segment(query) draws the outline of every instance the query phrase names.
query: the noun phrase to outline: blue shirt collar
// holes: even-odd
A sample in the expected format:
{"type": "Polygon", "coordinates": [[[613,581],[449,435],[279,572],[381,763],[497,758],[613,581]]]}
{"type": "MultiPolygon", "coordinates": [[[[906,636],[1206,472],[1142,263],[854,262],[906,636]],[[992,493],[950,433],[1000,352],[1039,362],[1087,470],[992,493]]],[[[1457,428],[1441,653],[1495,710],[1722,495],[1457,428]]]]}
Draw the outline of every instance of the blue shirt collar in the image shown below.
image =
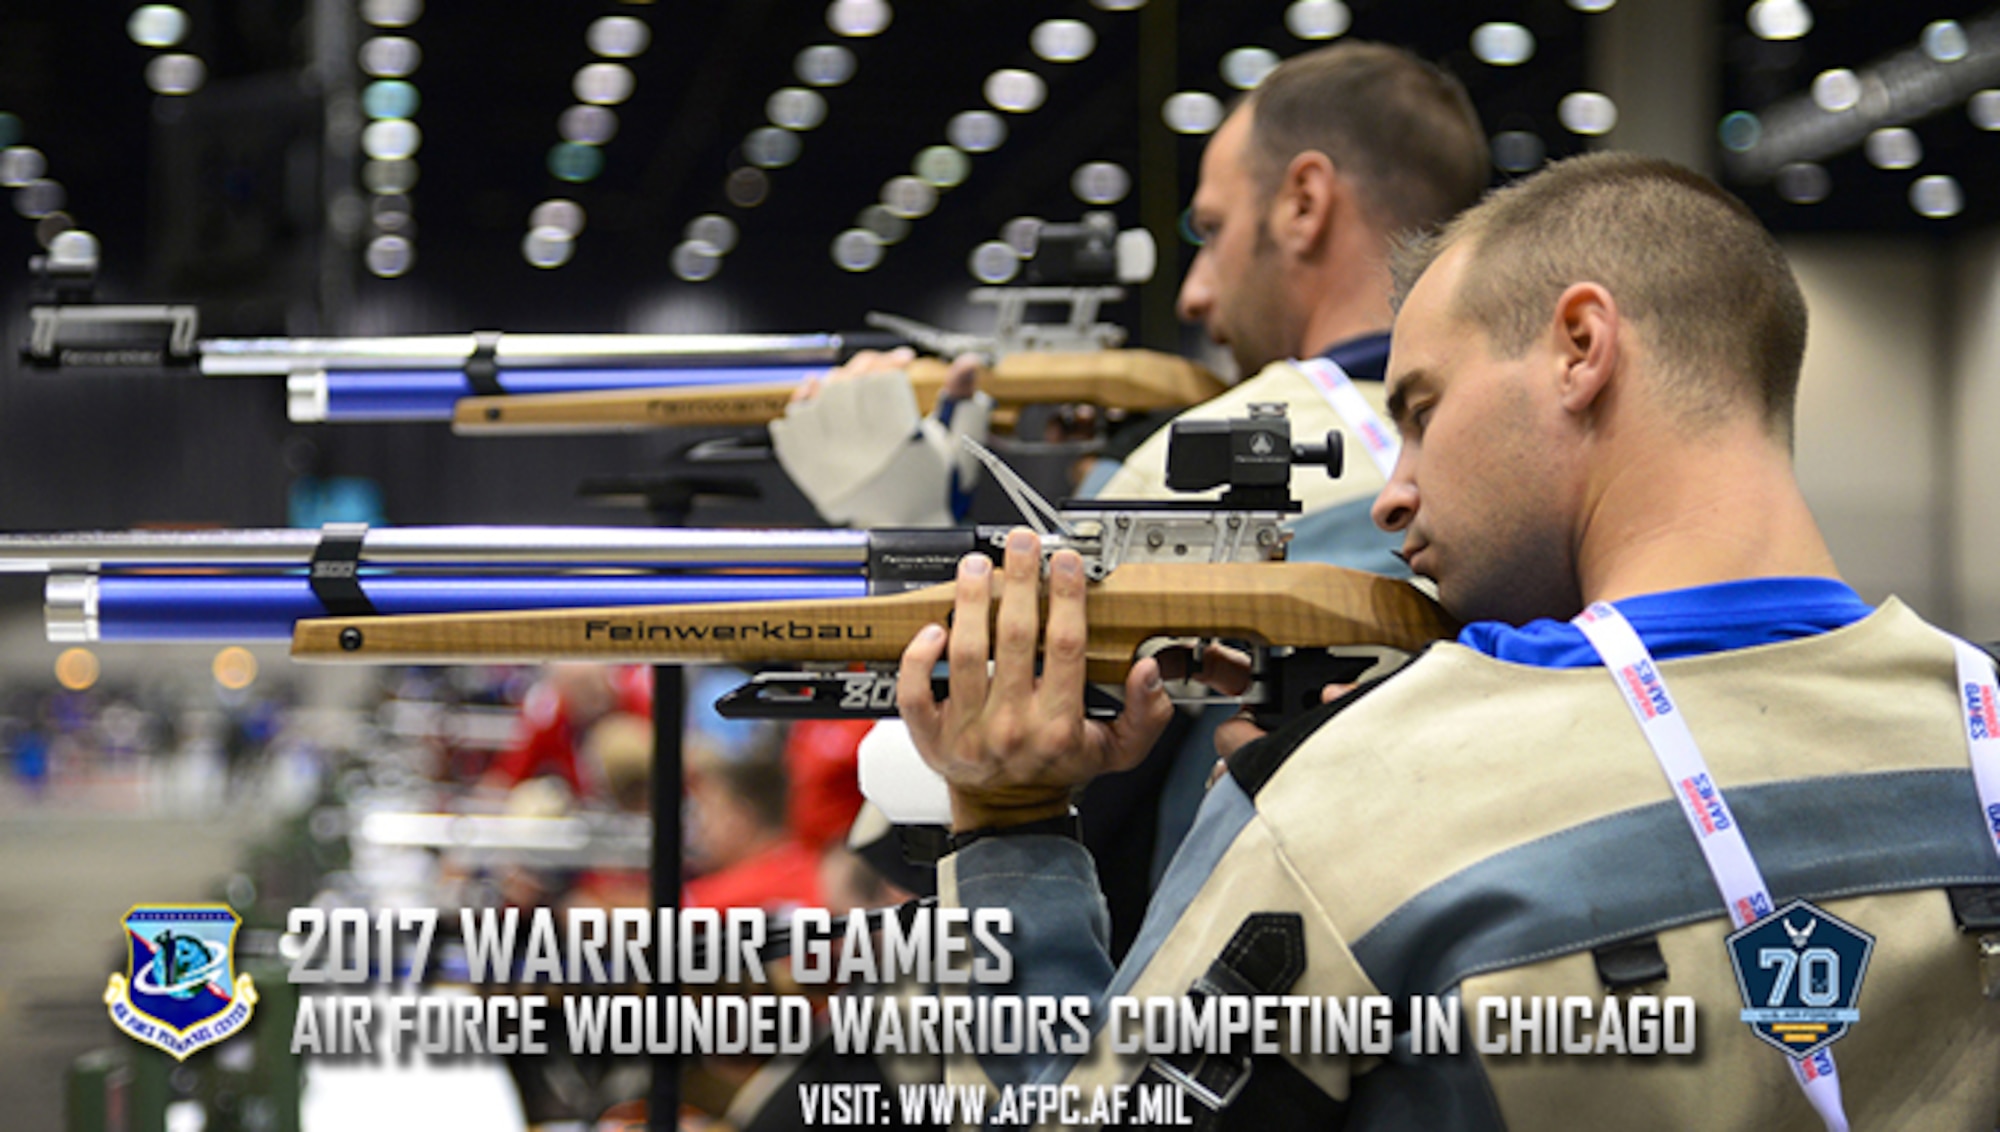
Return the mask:
{"type": "MultiPolygon", "coordinates": [[[[1751,579],[1636,596],[1615,602],[1657,660],[1751,647],[1815,635],[1857,622],[1874,611],[1850,586],[1834,578],[1784,577],[1751,579]]],[[[1567,622],[1539,619],[1517,627],[1494,621],[1473,622],[1462,629],[1458,643],[1502,661],[1551,668],[1589,667],[1600,662],[1582,632],[1567,622]]]]}

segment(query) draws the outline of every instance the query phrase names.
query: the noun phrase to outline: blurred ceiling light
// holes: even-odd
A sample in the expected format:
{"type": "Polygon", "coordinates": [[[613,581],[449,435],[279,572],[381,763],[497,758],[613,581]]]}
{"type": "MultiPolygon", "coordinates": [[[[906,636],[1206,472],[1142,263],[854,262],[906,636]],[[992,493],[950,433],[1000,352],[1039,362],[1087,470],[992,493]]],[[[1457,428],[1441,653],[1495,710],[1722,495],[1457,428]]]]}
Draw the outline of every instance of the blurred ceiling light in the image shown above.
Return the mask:
{"type": "Polygon", "coordinates": [[[27,146],[12,146],[0,151],[0,187],[17,188],[41,177],[47,170],[46,157],[37,149],[27,146]]]}
{"type": "Polygon", "coordinates": [[[917,219],[930,213],[936,206],[938,195],[935,188],[914,176],[903,175],[893,178],[884,185],[880,199],[883,206],[894,215],[906,219],[917,219]]]}
{"type": "Polygon", "coordinates": [[[1610,98],[1600,92],[1578,91],[1565,96],[1558,105],[1558,118],[1564,127],[1574,133],[1591,136],[1604,134],[1615,128],[1617,117],[1616,106],[1610,98]]]}
{"type": "Polygon", "coordinates": [[[39,220],[63,209],[66,203],[66,191],[60,183],[50,179],[36,179],[18,188],[14,192],[13,205],[18,214],[26,218],[39,220]]]}
{"type": "Polygon", "coordinates": [[[1732,152],[1745,152],[1755,147],[1761,137],[1761,123],[1755,115],[1744,111],[1735,111],[1725,116],[1719,124],[1718,135],[1722,145],[1732,152]]]}
{"type": "Polygon", "coordinates": [[[573,80],[573,92],[579,102],[596,105],[615,105],[629,98],[636,82],[630,69],[619,63],[592,63],[579,69],[573,80]]]}
{"type": "Polygon", "coordinates": [[[768,177],[761,169],[745,166],[733,170],[725,180],[725,195],[732,205],[742,208],[753,208],[761,205],[768,196],[770,186],[768,177]]]}
{"type": "Polygon", "coordinates": [[[1523,25],[1506,22],[1489,22],[1476,27],[1470,38],[1471,50],[1478,59],[1492,66],[1513,66],[1523,64],[1534,56],[1536,41],[1531,31],[1523,25]]]}
{"type": "Polygon", "coordinates": [[[1115,204],[1126,196],[1130,189],[1130,176],[1123,167],[1115,163],[1099,161],[1083,164],[1073,174],[1071,184],[1074,194],[1083,202],[1099,205],[1115,204]]]}
{"type": "Polygon", "coordinates": [[[1039,57],[1049,62],[1064,63],[1076,62],[1088,57],[1096,46],[1096,36],[1089,24],[1073,19],[1051,19],[1038,24],[1031,33],[1030,40],[1031,49],[1039,57]]]}
{"type": "Polygon", "coordinates": [[[553,269],[568,263],[574,252],[574,240],[572,234],[557,226],[535,226],[523,237],[522,254],[525,261],[536,268],[553,269]]]}
{"type": "Polygon", "coordinates": [[[412,83],[400,80],[378,80],[368,84],[363,90],[361,101],[364,113],[371,119],[407,119],[413,117],[422,103],[418,90],[412,83]]]}
{"type": "Polygon", "coordinates": [[[372,193],[379,195],[401,194],[410,192],[418,182],[419,172],[417,161],[406,160],[372,160],[364,163],[362,171],[363,184],[372,193]]]}
{"type": "Polygon", "coordinates": [[[57,210],[47,213],[36,222],[35,237],[38,244],[45,249],[51,249],[58,238],[67,232],[75,230],[76,222],[69,213],[57,210]]]}
{"type": "Polygon", "coordinates": [[[218,651],[212,661],[211,672],[217,684],[230,691],[241,691],[248,688],[255,680],[258,673],[258,664],[253,654],[239,646],[229,646],[218,651]]]}
{"type": "Polygon", "coordinates": [[[1920,40],[1924,53],[1939,63],[1956,62],[1965,58],[1970,50],[1969,38],[1962,26],[1952,19],[1934,21],[1925,27],[1920,40]]]}
{"type": "Polygon", "coordinates": [[[1233,49],[1224,56],[1220,65],[1221,75],[1230,86],[1240,90],[1248,90],[1257,87],[1280,62],[1276,53],[1262,47],[1246,46],[1233,49]]]}
{"type": "Polygon", "coordinates": [[[1017,256],[1024,259],[1033,256],[1038,248],[1040,233],[1045,223],[1040,217],[1022,216],[1009,220],[1002,228],[1001,237],[1014,251],[1017,256]]]}
{"type": "Polygon", "coordinates": [[[531,229],[552,228],[562,231],[573,239],[585,228],[586,213],[577,202],[562,198],[553,198],[539,203],[530,214],[529,223],[531,229]]]}
{"type": "Polygon", "coordinates": [[[54,668],[56,679],[65,689],[78,692],[87,690],[96,684],[101,672],[99,660],[91,650],[80,647],[66,649],[58,656],[54,668]]]}
{"type": "Polygon", "coordinates": [[[619,123],[616,112],[604,106],[578,104],[567,108],[558,118],[558,133],[563,140],[586,145],[603,145],[616,135],[619,123]]]}
{"type": "Polygon", "coordinates": [[[1210,133],[1219,126],[1224,114],[1221,102],[1212,94],[1201,91],[1182,91],[1169,96],[1162,106],[1162,118],[1170,129],[1178,133],[1194,135],[1210,133]]]}
{"type": "Polygon", "coordinates": [[[1958,181],[1949,175],[1929,175],[1917,179],[1911,186],[1909,197],[1912,208],[1921,215],[1930,219],[1946,219],[1957,215],[1962,211],[1964,203],[1963,193],[1958,181]]]}
{"type": "Polygon", "coordinates": [[[1824,200],[1830,194],[1831,186],[1830,176],[1825,168],[1815,163],[1795,162],[1780,169],[1775,179],[1776,191],[1782,199],[1795,204],[1813,204],[1824,200]]]}
{"type": "Polygon", "coordinates": [[[1497,169],[1510,173],[1525,173],[1541,167],[1546,155],[1546,148],[1542,139],[1532,131],[1510,130],[1494,135],[1491,141],[1492,160],[1497,169]]]}
{"type": "Polygon", "coordinates": [[[1889,127],[1872,131],[1864,143],[1864,152],[1870,163],[1883,170],[1898,170],[1911,168],[1922,162],[1923,150],[1921,141],[1912,130],[1902,127],[1889,127]]]}
{"type": "Polygon", "coordinates": [[[1352,24],[1351,12],[1342,0],[1295,0],[1285,12],[1285,24],[1295,37],[1308,40],[1321,40],[1335,38],[1345,33],[1352,24]]]}
{"type": "Polygon", "coordinates": [[[361,46],[358,57],[361,69],[372,77],[395,78],[405,77],[415,72],[421,64],[421,49],[415,40],[398,36],[385,36],[368,39],[361,46]]]}
{"type": "Polygon", "coordinates": [[[146,4],[134,10],[128,20],[125,28],[133,42],[146,47],[162,49],[178,45],[186,35],[189,23],[186,13],[178,7],[164,4],[146,4]]]}
{"type": "Polygon", "coordinates": [[[949,189],[963,183],[970,171],[971,163],[969,158],[961,151],[952,146],[929,146],[919,153],[913,163],[913,171],[920,179],[940,189],[949,189]]]}
{"type": "Polygon", "coordinates": [[[824,97],[814,90],[796,87],[778,89],[767,99],[766,108],[768,118],[773,124],[786,129],[801,131],[813,129],[824,121],[827,107],[824,97]]]}
{"type": "Polygon", "coordinates": [[[790,164],[798,158],[802,144],[797,134],[771,125],[751,131],[743,143],[745,158],[754,165],[766,169],[779,168],[790,164]]]}
{"type": "Polygon", "coordinates": [[[1815,104],[1830,114],[1852,109],[1859,102],[1862,91],[1860,79],[1853,70],[1843,68],[1825,70],[1815,77],[1811,89],[1811,95],[1815,104]]]}
{"type": "Polygon", "coordinates": [[[548,164],[551,174],[561,180],[571,183],[583,183],[592,180],[602,172],[605,160],[602,151],[598,147],[571,142],[560,142],[549,149],[548,164]]]}
{"type": "Polygon", "coordinates": [[[1977,92],[1968,100],[1967,111],[1969,118],[1978,129],[1989,131],[2000,130],[2000,90],[1990,89],[1977,92]]]}
{"type": "Polygon", "coordinates": [[[862,210],[857,219],[858,226],[874,234],[883,244],[894,244],[906,237],[912,227],[910,221],[896,215],[880,204],[873,204],[862,210]]]}
{"type": "Polygon", "coordinates": [[[794,72],[800,81],[812,86],[825,87],[841,85],[854,75],[857,65],[853,52],[842,45],[816,45],[802,50],[795,59],[794,72]]]}
{"type": "Polygon", "coordinates": [[[692,283],[704,282],[714,277],[720,270],[722,259],[715,249],[706,243],[694,240],[683,240],[674,250],[671,256],[671,266],[676,276],[684,281],[692,283]]]}
{"type": "Polygon", "coordinates": [[[737,225],[727,217],[719,214],[711,213],[698,216],[689,222],[683,233],[687,240],[703,244],[711,248],[719,256],[727,255],[736,247],[739,235],[737,225]]]}
{"type": "Polygon", "coordinates": [[[422,0],[361,0],[360,10],[363,20],[371,25],[379,27],[404,27],[416,21],[421,16],[423,9],[422,0]]]}
{"type": "Polygon", "coordinates": [[[843,269],[852,272],[863,272],[871,270],[880,264],[883,257],[883,244],[874,233],[860,228],[853,228],[841,232],[832,243],[831,254],[834,262],[843,269]]]}
{"type": "Polygon", "coordinates": [[[969,153],[986,153],[998,148],[1006,139],[1007,129],[1004,119],[991,111],[973,110],[959,113],[949,121],[946,132],[952,146],[969,153]]]}
{"type": "Polygon", "coordinates": [[[982,243],[976,247],[969,257],[969,268],[973,276],[983,283],[991,285],[1006,284],[1018,274],[1022,262],[1011,245],[1003,241],[994,240],[982,243]]]}
{"type": "Polygon", "coordinates": [[[367,246],[364,255],[366,266],[373,275],[385,278],[395,278],[406,274],[414,265],[414,246],[407,238],[396,235],[381,235],[372,239],[367,246]]]}
{"type": "Polygon", "coordinates": [[[1109,11],[1132,11],[1143,7],[1147,0],[1092,0],[1093,4],[1098,8],[1109,11]]]}
{"type": "Polygon", "coordinates": [[[636,57],[644,52],[650,44],[650,29],[646,23],[634,17],[613,15],[601,17],[591,23],[586,31],[586,45],[595,54],[605,58],[619,59],[636,57]]]}
{"type": "Polygon", "coordinates": [[[191,94],[201,88],[206,78],[206,66],[200,58],[187,54],[167,54],[157,56],[149,62],[145,70],[145,78],[148,86],[157,94],[175,96],[191,94]]]}
{"type": "Polygon", "coordinates": [[[1568,0],[1569,6],[1575,10],[1587,13],[1598,13],[1611,9],[1615,4],[1617,0],[1568,0]]]}
{"type": "Polygon", "coordinates": [[[884,0],[835,0],[827,9],[826,20],[828,27],[838,34],[850,37],[865,37],[879,34],[888,27],[893,17],[891,6],[884,0]]]}
{"type": "Polygon", "coordinates": [[[1017,113],[1031,112],[1039,107],[1046,98],[1046,84],[1040,76],[1032,72],[1018,69],[1000,69],[989,75],[984,84],[984,94],[989,104],[999,110],[1017,113]]]}
{"type": "Polygon", "coordinates": [[[361,148],[369,157],[381,160],[400,160],[413,156],[421,147],[421,131],[414,123],[405,119],[383,119],[371,123],[361,132],[361,148]]]}
{"type": "Polygon", "coordinates": [[[1797,39],[1807,34],[1813,26],[1813,14],[1802,0],[1756,0],[1748,10],[1747,21],[1752,32],[1763,39],[1778,41],[1797,39]]]}

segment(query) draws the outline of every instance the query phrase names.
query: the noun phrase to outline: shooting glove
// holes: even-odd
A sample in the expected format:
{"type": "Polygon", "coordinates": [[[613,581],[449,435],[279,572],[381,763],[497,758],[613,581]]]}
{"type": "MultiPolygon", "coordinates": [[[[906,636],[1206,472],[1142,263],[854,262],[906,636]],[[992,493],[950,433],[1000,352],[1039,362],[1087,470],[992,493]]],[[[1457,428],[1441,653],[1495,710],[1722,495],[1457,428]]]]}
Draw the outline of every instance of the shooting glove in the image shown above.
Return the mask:
{"type": "Polygon", "coordinates": [[[920,415],[907,375],[898,370],[871,373],[826,383],[815,397],[790,404],[785,417],[770,424],[774,450],[780,464],[827,522],[857,526],[949,526],[954,519],[954,497],[968,492],[977,463],[959,452],[959,435],[985,440],[991,400],[983,394],[951,404],[950,425],[920,415]]]}

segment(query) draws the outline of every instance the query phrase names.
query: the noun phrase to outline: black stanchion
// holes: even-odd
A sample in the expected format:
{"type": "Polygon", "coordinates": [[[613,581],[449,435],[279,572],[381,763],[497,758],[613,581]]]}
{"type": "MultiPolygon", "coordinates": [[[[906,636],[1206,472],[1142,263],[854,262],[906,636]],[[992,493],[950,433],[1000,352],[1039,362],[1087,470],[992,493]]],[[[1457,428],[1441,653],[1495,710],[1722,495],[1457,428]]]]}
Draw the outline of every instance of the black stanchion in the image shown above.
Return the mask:
{"type": "MultiPolygon", "coordinates": [[[[654,760],[651,780],[653,829],[650,882],[652,901],[656,908],[679,906],[681,895],[682,854],[682,752],[684,717],[684,681],[681,667],[662,665],[653,667],[654,760]]],[[[673,1132],[679,1124],[681,1056],[678,1052],[654,1055],[648,1126],[652,1132],[673,1132]]],[[[670,997],[678,993],[678,983],[663,975],[652,987],[653,996],[670,997]]],[[[662,1016],[677,1016],[662,1009],[662,1016]]]]}

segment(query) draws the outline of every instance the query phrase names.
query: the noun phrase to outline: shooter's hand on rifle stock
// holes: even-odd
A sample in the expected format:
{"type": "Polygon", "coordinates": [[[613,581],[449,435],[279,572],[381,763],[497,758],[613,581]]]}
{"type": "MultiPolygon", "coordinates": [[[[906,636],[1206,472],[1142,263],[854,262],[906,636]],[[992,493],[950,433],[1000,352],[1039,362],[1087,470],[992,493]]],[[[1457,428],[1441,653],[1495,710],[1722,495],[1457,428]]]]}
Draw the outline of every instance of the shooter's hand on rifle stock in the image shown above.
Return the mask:
{"type": "Polygon", "coordinates": [[[992,569],[983,556],[969,556],[960,564],[952,629],[929,625],[904,651],[899,676],[898,705],[921,754],[951,785],[954,828],[961,830],[1018,824],[1066,814],[1073,790],[1101,774],[1131,768],[1151,749],[1173,714],[1154,660],[1135,663],[1125,683],[1125,710],[1108,725],[1084,718],[1085,580],[1080,557],[1066,550],[1051,557],[1043,671],[1035,675],[1041,542],[1032,532],[1016,529],[1007,539],[991,676],[987,670],[992,569]],[[931,675],[936,662],[949,657],[949,697],[941,705],[932,694],[931,675]]]}

